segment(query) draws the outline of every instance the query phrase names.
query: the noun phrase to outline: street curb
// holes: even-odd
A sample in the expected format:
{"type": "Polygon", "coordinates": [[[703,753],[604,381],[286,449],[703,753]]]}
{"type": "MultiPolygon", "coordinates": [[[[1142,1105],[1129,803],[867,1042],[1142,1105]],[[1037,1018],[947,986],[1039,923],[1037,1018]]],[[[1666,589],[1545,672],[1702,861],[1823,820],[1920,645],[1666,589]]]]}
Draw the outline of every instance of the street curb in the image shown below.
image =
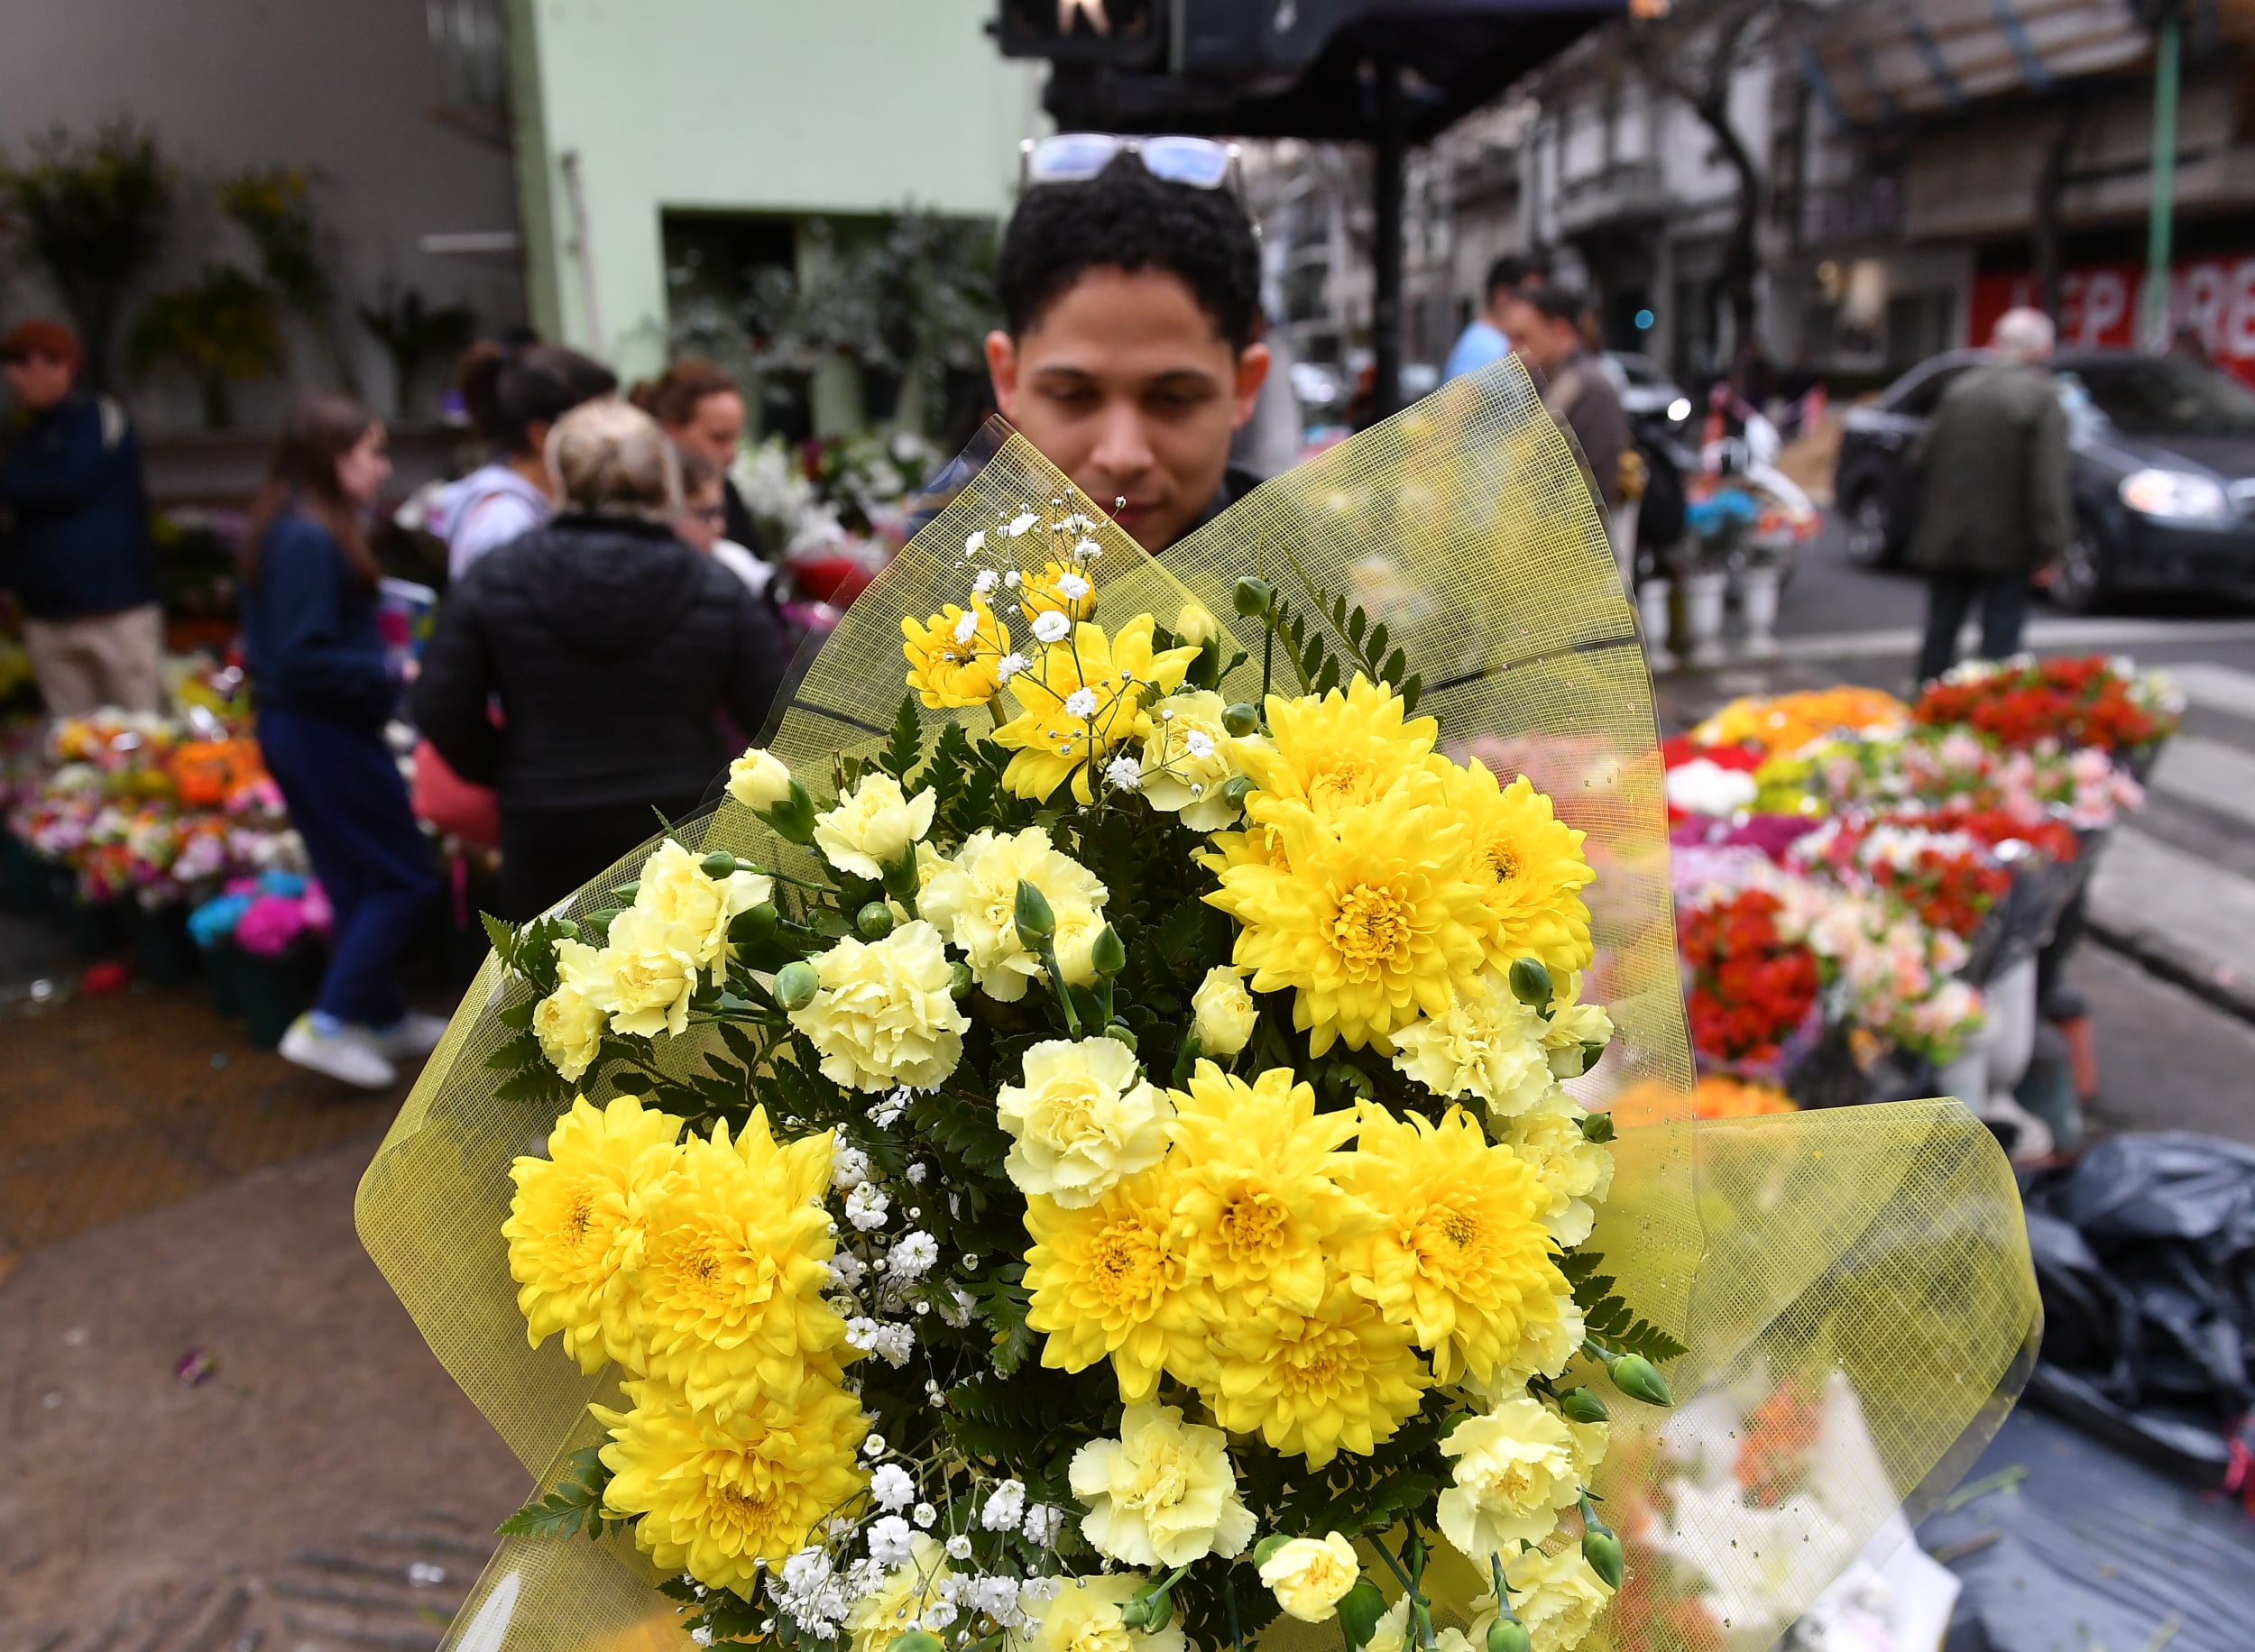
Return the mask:
{"type": "Polygon", "coordinates": [[[2249,983],[2226,966],[2205,971],[2187,962],[2181,950],[2145,932],[2104,923],[2093,913],[2086,916],[2086,932],[2100,943],[2129,959],[2149,973],[2183,989],[2216,1008],[2255,1025],[2255,983],[2249,983]]]}

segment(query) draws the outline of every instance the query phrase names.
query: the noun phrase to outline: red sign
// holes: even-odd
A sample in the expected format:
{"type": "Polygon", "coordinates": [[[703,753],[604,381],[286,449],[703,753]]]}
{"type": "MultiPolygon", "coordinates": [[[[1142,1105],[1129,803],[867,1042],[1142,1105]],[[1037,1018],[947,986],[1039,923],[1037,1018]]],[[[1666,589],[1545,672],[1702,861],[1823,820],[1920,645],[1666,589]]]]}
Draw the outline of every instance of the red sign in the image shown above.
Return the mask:
{"type": "MultiPolygon", "coordinates": [[[[2173,271],[2171,303],[2172,325],[2192,324],[2214,363],[2255,386],[2255,253],[2194,261],[2177,264],[2173,271]]],[[[2081,267],[2063,275],[2059,344],[2064,347],[2131,347],[2138,342],[2138,320],[2142,312],[2146,278],[2143,267],[2122,264],[2081,267]]],[[[1993,273],[1974,278],[1967,321],[1967,344],[1985,344],[1998,318],[2011,307],[2036,302],[2034,277],[2022,273],[1993,273]]]]}

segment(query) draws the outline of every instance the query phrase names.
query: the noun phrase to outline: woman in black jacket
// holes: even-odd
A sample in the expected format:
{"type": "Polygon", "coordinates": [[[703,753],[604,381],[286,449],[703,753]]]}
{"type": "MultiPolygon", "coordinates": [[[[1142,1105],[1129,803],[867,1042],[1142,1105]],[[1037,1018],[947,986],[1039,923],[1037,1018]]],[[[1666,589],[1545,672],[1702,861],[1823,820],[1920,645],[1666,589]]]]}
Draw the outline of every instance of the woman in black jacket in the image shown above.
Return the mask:
{"type": "Polygon", "coordinates": [[[390,471],[383,427],[354,401],[333,394],[307,394],[290,408],[252,517],[243,588],[244,648],[257,711],[257,739],[335,913],[334,947],[315,1008],[288,1029],[279,1051],[293,1062],[366,1088],[388,1088],[397,1078],[394,1060],[428,1053],[446,1027],[443,1019],[410,1011],[398,984],[398,961],[422,923],[439,886],[383,730],[401,690],[375,627],[377,564],[357,519],[375,500],[390,471]]]}
{"type": "Polygon", "coordinates": [[[759,730],[785,665],[783,645],[761,604],[734,575],[676,538],[671,525],[681,506],[678,463],[658,424],[631,405],[604,400],[576,408],[557,423],[548,450],[562,502],[549,524],[486,555],[448,593],[413,694],[414,716],[422,731],[464,778],[497,787],[502,812],[502,908],[515,922],[538,916],[658,830],[658,812],[672,820],[691,813],[732,752],[718,720],[724,714],[740,732],[759,730]]]}

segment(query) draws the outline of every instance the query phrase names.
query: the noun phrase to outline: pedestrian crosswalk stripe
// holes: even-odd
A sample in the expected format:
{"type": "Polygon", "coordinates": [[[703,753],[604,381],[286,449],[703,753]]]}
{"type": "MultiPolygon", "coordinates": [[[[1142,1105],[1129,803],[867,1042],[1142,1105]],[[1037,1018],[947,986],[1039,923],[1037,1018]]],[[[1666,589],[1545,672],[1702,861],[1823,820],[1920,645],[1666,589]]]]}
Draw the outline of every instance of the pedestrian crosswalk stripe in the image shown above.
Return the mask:
{"type": "Polygon", "coordinates": [[[2255,674],[2212,662],[2171,663],[2162,667],[2194,705],[2255,720],[2255,674]]]}
{"type": "MultiPolygon", "coordinates": [[[[2156,792],[2205,807],[2255,827],[2255,757],[2236,747],[2194,734],[2179,734],[2167,744],[2149,782],[2156,792]]],[[[2250,688],[2255,688],[2255,677],[2248,678],[2250,688]]]]}
{"type": "MultiPolygon", "coordinates": [[[[2098,619],[2044,619],[2030,622],[2023,640],[2030,650],[2044,653],[2107,652],[2162,645],[2255,641],[2255,621],[2105,618],[2098,619]]],[[[1916,656],[1923,634],[1917,628],[1899,628],[1781,638],[1778,658],[1819,660],[1916,656]]],[[[1969,655],[1977,644],[1977,630],[1969,626],[1960,638],[1960,655],[1969,655]]]]}
{"type": "Polygon", "coordinates": [[[2118,828],[2103,851],[2091,880],[2089,908],[2091,926],[2104,939],[2136,950],[2148,950],[2181,960],[2183,967],[2206,979],[2241,986],[2255,981],[2255,883],[2173,847],[2133,827],[2118,828]]]}

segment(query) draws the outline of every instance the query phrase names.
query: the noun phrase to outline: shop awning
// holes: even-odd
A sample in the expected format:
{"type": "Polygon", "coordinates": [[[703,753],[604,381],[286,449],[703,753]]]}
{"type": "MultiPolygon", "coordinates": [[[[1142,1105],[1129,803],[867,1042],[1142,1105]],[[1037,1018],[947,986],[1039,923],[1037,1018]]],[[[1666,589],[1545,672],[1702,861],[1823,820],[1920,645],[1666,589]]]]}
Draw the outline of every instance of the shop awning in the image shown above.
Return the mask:
{"type": "Polygon", "coordinates": [[[1843,7],[1803,49],[1802,66],[1818,99],[1836,121],[1849,126],[1881,126],[1909,115],[1956,108],[1974,101],[2021,92],[2042,91],[2061,81],[2130,67],[2148,56],[2151,44],[2125,0],[1896,0],[1895,4],[1843,7]]]}

